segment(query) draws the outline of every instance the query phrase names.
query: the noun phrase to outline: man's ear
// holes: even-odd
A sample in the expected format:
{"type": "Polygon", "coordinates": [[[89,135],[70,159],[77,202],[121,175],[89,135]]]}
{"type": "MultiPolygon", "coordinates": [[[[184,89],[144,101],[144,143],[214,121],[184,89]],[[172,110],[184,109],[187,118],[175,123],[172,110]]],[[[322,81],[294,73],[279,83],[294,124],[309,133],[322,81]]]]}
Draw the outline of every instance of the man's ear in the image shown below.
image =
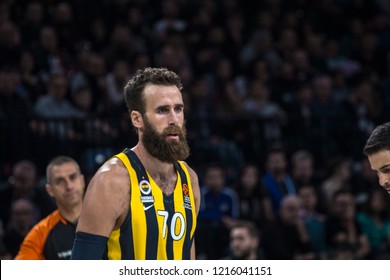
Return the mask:
{"type": "Polygon", "coordinates": [[[50,184],[46,184],[45,187],[46,190],[50,197],[54,197],[53,191],[52,190],[52,186],[50,184]]]}
{"type": "Polygon", "coordinates": [[[132,125],[138,129],[142,128],[143,126],[143,121],[142,114],[138,111],[131,111],[130,117],[131,119],[132,125]]]}

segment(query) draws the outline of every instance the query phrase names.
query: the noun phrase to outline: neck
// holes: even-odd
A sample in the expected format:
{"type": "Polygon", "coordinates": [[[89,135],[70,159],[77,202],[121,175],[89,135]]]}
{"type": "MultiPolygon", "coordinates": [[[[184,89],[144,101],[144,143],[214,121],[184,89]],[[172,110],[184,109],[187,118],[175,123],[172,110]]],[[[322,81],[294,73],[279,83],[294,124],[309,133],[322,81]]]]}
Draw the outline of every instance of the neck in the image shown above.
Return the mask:
{"type": "Polygon", "coordinates": [[[66,220],[72,223],[76,223],[79,217],[81,212],[82,205],[81,203],[76,206],[72,206],[66,207],[58,205],[58,210],[62,217],[66,220]]]}
{"type": "Polygon", "coordinates": [[[149,154],[145,148],[142,143],[138,143],[133,149],[134,153],[137,155],[144,167],[148,173],[153,179],[165,194],[171,194],[175,186],[176,180],[176,171],[173,163],[169,163],[163,162],[149,154]]]}
{"type": "Polygon", "coordinates": [[[150,154],[141,143],[138,143],[133,149],[134,152],[138,157],[144,166],[147,171],[152,177],[155,176],[159,176],[160,174],[165,175],[168,173],[172,172],[174,169],[174,164],[161,161],[155,157],[151,155],[150,154]]]}
{"type": "Polygon", "coordinates": [[[249,257],[248,260],[257,260],[257,253],[256,252],[252,252],[249,257]]]}
{"type": "Polygon", "coordinates": [[[247,256],[246,260],[257,260],[258,258],[256,250],[252,250],[248,257],[247,256]]]}

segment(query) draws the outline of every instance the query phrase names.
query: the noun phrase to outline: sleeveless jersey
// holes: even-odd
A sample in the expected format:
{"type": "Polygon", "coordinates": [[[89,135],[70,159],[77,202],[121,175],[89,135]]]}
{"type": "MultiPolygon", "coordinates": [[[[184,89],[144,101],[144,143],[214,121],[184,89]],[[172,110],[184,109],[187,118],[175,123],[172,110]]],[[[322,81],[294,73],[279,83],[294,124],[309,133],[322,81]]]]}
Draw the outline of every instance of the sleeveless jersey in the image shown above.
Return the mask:
{"type": "Polygon", "coordinates": [[[196,227],[196,210],[194,197],[190,177],[186,166],[181,162],[176,162],[175,166],[177,173],[177,181],[173,194],[168,196],[164,194],[147,172],[135,153],[129,149],[126,150],[116,155],[124,164],[128,172],[131,183],[131,195],[129,212],[122,226],[118,229],[113,231],[109,237],[106,250],[103,258],[107,259],[126,260],[130,259],[143,260],[175,260],[190,259],[190,251],[196,227]]]}

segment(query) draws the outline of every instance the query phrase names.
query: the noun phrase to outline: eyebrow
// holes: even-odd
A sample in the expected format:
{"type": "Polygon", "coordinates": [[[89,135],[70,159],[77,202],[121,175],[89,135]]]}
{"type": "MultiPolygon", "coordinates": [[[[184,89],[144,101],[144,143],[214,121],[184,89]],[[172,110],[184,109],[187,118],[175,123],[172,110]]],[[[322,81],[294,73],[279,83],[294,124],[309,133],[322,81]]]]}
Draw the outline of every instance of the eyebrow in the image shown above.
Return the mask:
{"type": "MultiPolygon", "coordinates": [[[[161,105],[156,108],[157,109],[166,109],[171,107],[171,106],[172,105],[161,105]]],[[[178,107],[183,108],[184,108],[184,104],[182,103],[177,103],[179,104],[174,104],[172,107],[174,108],[178,107]]]]}
{"type": "Polygon", "coordinates": [[[74,172],[64,176],[55,177],[53,180],[53,181],[56,180],[60,180],[76,176],[79,174],[76,170],[76,172],[74,172]]]}
{"type": "Polygon", "coordinates": [[[382,170],[390,167],[390,164],[386,164],[382,166],[377,170],[382,170]]]}

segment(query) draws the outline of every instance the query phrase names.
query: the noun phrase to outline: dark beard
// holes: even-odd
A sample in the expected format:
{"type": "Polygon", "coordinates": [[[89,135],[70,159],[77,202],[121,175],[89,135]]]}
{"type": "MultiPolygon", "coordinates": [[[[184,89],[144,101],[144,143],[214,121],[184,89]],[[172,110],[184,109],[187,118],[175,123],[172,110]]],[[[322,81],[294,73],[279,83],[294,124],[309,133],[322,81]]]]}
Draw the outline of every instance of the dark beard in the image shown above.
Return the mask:
{"type": "Polygon", "coordinates": [[[156,131],[146,117],[144,119],[144,129],[142,139],[142,141],[146,149],[150,154],[158,159],[163,162],[174,163],[179,160],[185,160],[189,155],[189,147],[186,140],[186,129],[184,124],[182,129],[176,125],[165,128],[161,134],[156,131]],[[178,134],[179,138],[179,141],[166,139],[168,134],[178,134]]]}

